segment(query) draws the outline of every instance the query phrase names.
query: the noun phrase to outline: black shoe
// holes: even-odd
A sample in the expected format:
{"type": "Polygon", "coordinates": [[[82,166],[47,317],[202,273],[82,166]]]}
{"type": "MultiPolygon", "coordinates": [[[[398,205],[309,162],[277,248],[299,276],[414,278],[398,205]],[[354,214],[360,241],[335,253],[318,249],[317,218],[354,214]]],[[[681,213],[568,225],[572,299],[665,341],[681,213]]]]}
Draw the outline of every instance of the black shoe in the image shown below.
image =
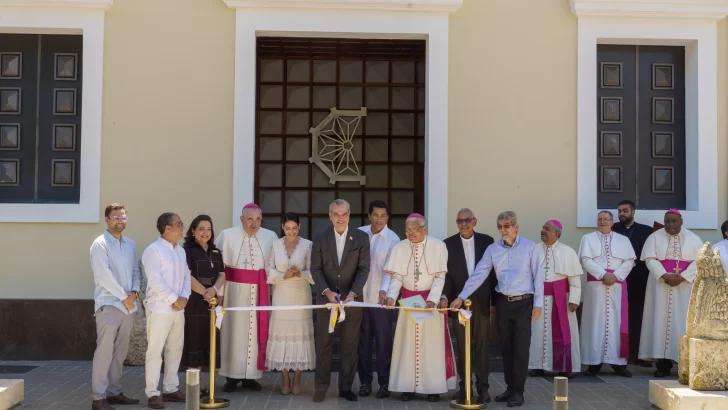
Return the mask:
{"type": "Polygon", "coordinates": [[[507,390],[505,392],[495,397],[495,402],[509,402],[509,401],[514,395],[513,391],[507,390]]]}
{"type": "Polygon", "coordinates": [[[237,387],[237,385],[239,381],[234,379],[227,379],[223,387],[223,392],[229,393],[235,391],[237,387]]]}
{"type": "Polygon", "coordinates": [[[576,376],[573,373],[569,372],[570,373],[564,372],[560,372],[559,371],[558,376],[563,377],[567,377],[568,379],[572,379],[576,376]]]}
{"type": "Polygon", "coordinates": [[[523,394],[519,393],[516,393],[508,400],[507,407],[518,407],[523,405],[525,401],[524,400],[523,394]]]}
{"type": "Polygon", "coordinates": [[[381,386],[380,386],[379,390],[376,395],[377,400],[378,399],[382,399],[386,398],[390,396],[390,392],[387,385],[383,385],[381,386]]]}
{"type": "Polygon", "coordinates": [[[400,399],[401,397],[401,401],[406,402],[411,401],[414,397],[414,393],[402,393],[400,399]]]}
{"type": "Polygon", "coordinates": [[[529,376],[532,377],[543,377],[545,374],[544,370],[540,369],[534,369],[529,371],[529,376]]]}
{"type": "Polygon", "coordinates": [[[362,384],[359,391],[359,396],[362,397],[367,397],[371,395],[372,391],[372,389],[371,384],[362,384]]]}
{"type": "Polygon", "coordinates": [[[255,380],[249,379],[243,379],[242,382],[242,387],[246,389],[249,389],[255,391],[262,391],[262,385],[255,380]]]}
{"type": "Polygon", "coordinates": [[[313,402],[323,402],[325,398],[326,394],[326,392],[325,391],[321,392],[322,391],[316,391],[313,396],[313,402]]]}
{"type": "Polygon", "coordinates": [[[428,394],[427,399],[430,402],[438,402],[440,399],[440,395],[438,394],[428,394]]]}
{"type": "Polygon", "coordinates": [[[652,362],[639,359],[635,361],[635,364],[639,366],[649,368],[653,367],[653,366],[652,362]]]}
{"type": "Polygon", "coordinates": [[[346,399],[348,401],[354,402],[359,400],[358,399],[357,397],[353,392],[349,391],[340,391],[339,393],[339,397],[346,399]]]}
{"type": "Polygon", "coordinates": [[[670,372],[669,371],[657,370],[654,372],[654,376],[657,378],[663,378],[669,376],[670,372]]]}
{"type": "Polygon", "coordinates": [[[107,396],[106,398],[106,402],[110,404],[125,405],[135,405],[140,403],[139,399],[134,399],[126,397],[123,393],[118,394],[120,395],[114,396],[107,396]]]}
{"type": "Polygon", "coordinates": [[[617,366],[613,367],[613,369],[616,374],[624,377],[631,378],[632,376],[631,372],[628,370],[626,366],[617,366]]]}
{"type": "Polygon", "coordinates": [[[601,365],[589,365],[587,369],[584,373],[585,376],[596,376],[599,372],[601,368],[601,365]]]}
{"type": "Polygon", "coordinates": [[[482,404],[489,403],[491,402],[491,398],[488,392],[486,391],[478,391],[478,397],[476,403],[477,404],[482,404]]]}

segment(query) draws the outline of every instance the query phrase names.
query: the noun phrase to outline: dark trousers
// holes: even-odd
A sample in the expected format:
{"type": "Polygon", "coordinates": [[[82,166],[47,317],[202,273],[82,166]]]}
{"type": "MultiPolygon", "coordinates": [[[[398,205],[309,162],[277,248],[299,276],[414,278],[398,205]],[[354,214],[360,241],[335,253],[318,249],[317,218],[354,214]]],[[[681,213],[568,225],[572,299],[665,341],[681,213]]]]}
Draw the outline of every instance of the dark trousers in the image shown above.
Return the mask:
{"type": "MultiPolygon", "coordinates": [[[[487,391],[489,387],[488,380],[489,368],[488,353],[489,335],[490,317],[482,313],[480,309],[476,308],[472,313],[471,322],[471,348],[470,352],[471,370],[476,375],[476,391],[481,392],[487,391]]],[[[466,342],[465,337],[465,327],[459,324],[456,318],[450,317],[450,322],[454,324],[453,328],[455,335],[457,347],[457,370],[460,381],[460,390],[464,392],[465,386],[465,346],[466,342]]]]}
{"type": "Polygon", "coordinates": [[[361,330],[358,347],[358,372],[361,385],[370,385],[373,380],[372,342],[376,341],[376,363],[377,377],[379,386],[388,386],[392,354],[394,334],[394,329],[392,325],[392,311],[385,309],[361,309],[362,313],[361,326],[361,330]]]}
{"type": "Polygon", "coordinates": [[[498,329],[500,334],[504,368],[504,375],[508,391],[523,394],[527,377],[531,332],[531,318],[533,306],[533,297],[515,302],[508,302],[508,296],[502,295],[497,299],[497,309],[496,313],[498,329]]]}
{"type": "MultiPolygon", "coordinates": [[[[340,332],[340,348],[341,368],[339,374],[339,392],[351,391],[357,368],[359,339],[362,317],[362,308],[347,308],[346,313],[346,319],[336,325],[340,332]]],[[[316,360],[315,379],[315,392],[326,392],[330,386],[331,376],[331,360],[333,340],[333,335],[328,332],[330,313],[329,309],[317,309],[317,313],[315,329],[316,360]]]]}
{"type": "Polygon", "coordinates": [[[628,288],[629,290],[628,295],[629,313],[628,311],[629,327],[629,339],[630,359],[634,361],[638,360],[641,330],[648,276],[649,272],[636,272],[636,269],[633,270],[627,278],[628,288]]]}

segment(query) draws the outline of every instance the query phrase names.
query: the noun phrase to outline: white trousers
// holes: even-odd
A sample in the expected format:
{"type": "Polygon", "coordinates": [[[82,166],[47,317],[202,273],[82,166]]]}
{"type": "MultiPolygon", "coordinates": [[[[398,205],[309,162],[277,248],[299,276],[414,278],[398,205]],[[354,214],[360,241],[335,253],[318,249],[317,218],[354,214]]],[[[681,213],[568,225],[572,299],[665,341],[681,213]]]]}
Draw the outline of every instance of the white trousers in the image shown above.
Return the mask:
{"type": "Polygon", "coordinates": [[[183,311],[171,313],[159,313],[148,311],[147,324],[147,340],[148,344],[145,363],[146,386],[145,391],[148,398],[161,395],[158,388],[162,362],[162,354],[164,354],[164,372],[163,389],[164,393],[173,393],[177,391],[179,384],[178,371],[182,355],[184,340],[184,326],[185,320],[183,311]]]}

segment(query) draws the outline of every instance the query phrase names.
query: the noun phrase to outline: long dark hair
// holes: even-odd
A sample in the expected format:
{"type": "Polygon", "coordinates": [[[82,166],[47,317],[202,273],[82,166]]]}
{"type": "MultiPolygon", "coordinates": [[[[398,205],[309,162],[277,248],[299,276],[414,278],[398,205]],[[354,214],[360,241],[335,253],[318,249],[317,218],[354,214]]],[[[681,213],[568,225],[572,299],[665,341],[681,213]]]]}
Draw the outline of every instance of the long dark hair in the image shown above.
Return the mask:
{"type": "Polygon", "coordinates": [[[210,216],[203,214],[193,219],[188,229],[184,242],[184,246],[194,245],[196,242],[194,235],[194,232],[202,221],[206,221],[210,223],[211,227],[211,236],[207,243],[209,246],[214,247],[214,241],[215,235],[213,222],[210,216]]]}
{"type": "Polygon", "coordinates": [[[285,233],[283,229],[283,224],[284,226],[286,222],[291,221],[295,222],[300,228],[300,220],[297,214],[292,212],[287,212],[282,218],[281,235],[285,237],[285,233]]]}

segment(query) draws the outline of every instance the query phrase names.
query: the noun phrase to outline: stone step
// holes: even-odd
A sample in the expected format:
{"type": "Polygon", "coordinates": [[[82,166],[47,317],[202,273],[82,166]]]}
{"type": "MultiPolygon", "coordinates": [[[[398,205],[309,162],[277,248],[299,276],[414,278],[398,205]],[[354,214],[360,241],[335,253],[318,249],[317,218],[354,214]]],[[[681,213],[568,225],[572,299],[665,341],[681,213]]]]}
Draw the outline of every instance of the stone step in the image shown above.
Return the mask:
{"type": "Polygon", "coordinates": [[[11,408],[20,403],[24,400],[24,380],[20,379],[0,379],[0,410],[6,410],[11,408]]]}
{"type": "Polygon", "coordinates": [[[675,380],[650,380],[649,385],[649,402],[661,410],[691,410],[695,409],[708,410],[723,410],[728,409],[728,392],[724,391],[701,391],[693,390],[675,380]]]}

